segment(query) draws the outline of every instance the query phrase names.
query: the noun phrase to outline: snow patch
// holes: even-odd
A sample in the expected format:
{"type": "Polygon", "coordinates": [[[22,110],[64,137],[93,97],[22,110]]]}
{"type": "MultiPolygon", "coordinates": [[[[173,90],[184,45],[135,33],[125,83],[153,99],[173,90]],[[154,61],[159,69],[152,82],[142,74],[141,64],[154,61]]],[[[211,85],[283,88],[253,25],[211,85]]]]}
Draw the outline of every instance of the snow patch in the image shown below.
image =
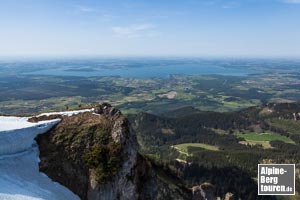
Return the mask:
{"type": "Polygon", "coordinates": [[[0,199],[9,200],[79,200],[79,197],[74,194],[65,187],[59,184],[54,182],[48,177],[44,174],[39,172],[39,168],[37,160],[38,154],[38,149],[35,147],[23,153],[24,154],[9,157],[0,160],[0,199]]]}
{"type": "Polygon", "coordinates": [[[37,115],[37,117],[44,116],[59,115],[69,116],[76,115],[81,113],[94,111],[94,108],[90,109],[86,109],[80,110],[70,111],[58,112],[54,112],[44,113],[37,115]]]}
{"type": "Polygon", "coordinates": [[[35,137],[39,134],[45,133],[49,130],[61,120],[57,119],[35,123],[27,122],[28,118],[9,117],[5,117],[1,116],[0,119],[0,155],[12,154],[27,150],[32,146],[35,137]]]}
{"type": "Polygon", "coordinates": [[[17,129],[22,129],[37,126],[35,125],[40,125],[45,123],[46,122],[42,122],[34,123],[28,122],[29,117],[14,117],[0,116],[0,133],[4,131],[16,130],[17,129]]]}
{"type": "Polygon", "coordinates": [[[45,121],[41,121],[36,123],[28,122],[28,118],[24,117],[12,117],[0,116],[0,199],[7,200],[66,200],[64,199],[73,200],[79,200],[79,197],[74,194],[65,187],[53,181],[44,174],[39,172],[39,165],[38,167],[39,160],[37,144],[34,139],[37,135],[47,132],[49,130],[61,120],[57,119],[45,121]]]}

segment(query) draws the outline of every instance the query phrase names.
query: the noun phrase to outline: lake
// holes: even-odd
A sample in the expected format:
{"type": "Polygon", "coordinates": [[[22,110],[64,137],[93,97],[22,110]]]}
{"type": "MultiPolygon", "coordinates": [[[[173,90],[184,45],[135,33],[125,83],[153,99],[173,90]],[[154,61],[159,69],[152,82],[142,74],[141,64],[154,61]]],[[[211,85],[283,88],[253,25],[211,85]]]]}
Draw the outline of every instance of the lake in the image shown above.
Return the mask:
{"type": "Polygon", "coordinates": [[[44,63],[40,63],[41,68],[37,68],[33,71],[27,71],[23,74],[32,75],[44,75],[67,76],[82,76],[86,77],[99,76],[117,76],[129,78],[166,78],[172,75],[221,75],[244,76],[251,74],[256,74],[260,72],[247,68],[226,66],[221,62],[213,62],[209,63],[205,62],[196,62],[186,61],[174,62],[157,60],[151,61],[122,61],[114,61],[98,62],[85,61],[77,62],[67,61],[69,62],[59,62],[53,65],[53,62],[50,67],[44,63]]]}

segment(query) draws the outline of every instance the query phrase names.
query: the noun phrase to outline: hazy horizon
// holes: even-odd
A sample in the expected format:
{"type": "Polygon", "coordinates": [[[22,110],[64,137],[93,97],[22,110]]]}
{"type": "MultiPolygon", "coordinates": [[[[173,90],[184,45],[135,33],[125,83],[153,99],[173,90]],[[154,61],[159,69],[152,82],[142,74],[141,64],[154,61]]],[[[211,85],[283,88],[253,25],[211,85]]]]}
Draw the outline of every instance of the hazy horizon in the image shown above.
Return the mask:
{"type": "Polygon", "coordinates": [[[244,56],[236,55],[228,56],[214,55],[210,56],[200,55],[91,55],[80,55],[82,54],[76,55],[54,55],[48,54],[50,55],[0,55],[0,61],[9,60],[27,60],[32,61],[37,60],[46,60],[44,61],[51,60],[86,60],[109,59],[129,59],[127,60],[134,59],[168,59],[172,60],[181,59],[186,59],[191,60],[189,59],[212,60],[271,60],[283,60],[300,61],[300,55],[298,56],[244,56]]]}

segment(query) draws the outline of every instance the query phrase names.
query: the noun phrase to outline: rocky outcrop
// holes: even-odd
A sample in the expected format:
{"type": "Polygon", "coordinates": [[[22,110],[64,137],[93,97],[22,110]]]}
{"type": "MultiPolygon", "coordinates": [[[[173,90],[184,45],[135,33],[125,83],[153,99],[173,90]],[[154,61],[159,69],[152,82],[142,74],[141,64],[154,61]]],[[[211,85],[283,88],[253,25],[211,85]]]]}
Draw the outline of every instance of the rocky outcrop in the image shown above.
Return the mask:
{"type": "Polygon", "coordinates": [[[204,183],[198,186],[194,186],[192,189],[193,195],[193,200],[211,200],[216,199],[215,194],[215,190],[214,186],[208,183],[204,183]]]}
{"type": "MultiPolygon", "coordinates": [[[[120,111],[107,104],[95,105],[93,111],[89,112],[85,112],[70,116],[54,116],[61,119],[61,122],[45,134],[40,135],[36,138],[40,152],[40,170],[45,173],[52,179],[67,187],[82,199],[97,199],[114,200],[118,199],[127,200],[141,199],[150,200],[155,199],[159,200],[172,199],[192,199],[192,191],[184,186],[181,181],[138,153],[138,146],[136,136],[130,129],[129,121],[122,115],[120,111]]],[[[41,116],[30,120],[39,121],[39,119],[54,118],[50,116],[41,116]]]]}

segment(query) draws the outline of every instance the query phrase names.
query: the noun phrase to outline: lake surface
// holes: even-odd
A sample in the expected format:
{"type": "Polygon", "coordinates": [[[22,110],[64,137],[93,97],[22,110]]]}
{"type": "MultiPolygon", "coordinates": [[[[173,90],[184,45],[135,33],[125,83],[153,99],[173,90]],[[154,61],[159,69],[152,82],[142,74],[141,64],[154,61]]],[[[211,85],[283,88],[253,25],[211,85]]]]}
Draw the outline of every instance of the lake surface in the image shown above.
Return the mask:
{"type": "Polygon", "coordinates": [[[180,64],[176,64],[152,65],[142,66],[144,65],[134,67],[130,66],[91,66],[88,64],[84,64],[81,66],[77,64],[75,67],[70,64],[68,66],[64,66],[37,70],[33,72],[27,72],[24,74],[37,75],[47,75],[70,76],[83,76],[87,77],[98,76],[117,76],[129,78],[166,78],[172,75],[179,75],[177,74],[186,75],[224,75],[241,76],[245,76],[251,74],[255,74],[259,72],[246,68],[242,69],[231,67],[226,66],[226,67],[215,65],[182,63],[180,64]]]}

